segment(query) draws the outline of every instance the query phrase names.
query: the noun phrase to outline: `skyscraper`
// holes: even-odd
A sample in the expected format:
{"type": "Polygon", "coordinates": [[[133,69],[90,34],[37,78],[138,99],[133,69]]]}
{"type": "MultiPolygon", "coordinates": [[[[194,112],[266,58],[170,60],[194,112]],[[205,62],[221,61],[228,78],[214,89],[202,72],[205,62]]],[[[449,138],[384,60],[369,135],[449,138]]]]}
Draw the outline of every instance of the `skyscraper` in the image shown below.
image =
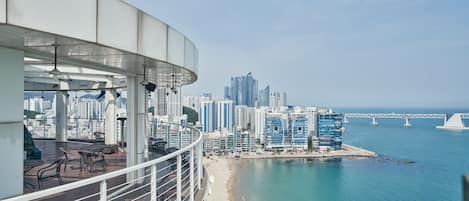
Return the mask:
{"type": "Polygon", "coordinates": [[[308,120],[306,114],[307,113],[292,113],[291,116],[291,134],[292,132],[291,139],[292,137],[291,142],[293,147],[302,148],[306,148],[307,144],[308,130],[308,120]]]}
{"type": "Polygon", "coordinates": [[[224,98],[227,99],[231,99],[231,90],[229,86],[225,86],[224,89],[224,98]]]}
{"type": "Polygon", "coordinates": [[[222,100],[216,102],[217,111],[216,112],[216,116],[217,122],[216,126],[218,130],[222,130],[225,129],[229,131],[233,131],[234,121],[234,115],[235,117],[234,110],[234,105],[232,100],[222,100]]]}
{"type": "Polygon", "coordinates": [[[259,95],[259,102],[258,100],[259,106],[269,106],[270,100],[270,87],[269,85],[264,88],[265,89],[260,90],[259,95]]]}
{"type": "Polygon", "coordinates": [[[248,125],[248,107],[245,105],[239,105],[235,106],[236,127],[239,128],[246,129],[248,125]]]}
{"type": "Polygon", "coordinates": [[[235,106],[235,115],[236,127],[240,129],[248,129],[252,131],[254,131],[255,130],[256,122],[255,120],[256,108],[252,107],[248,107],[244,105],[237,105],[239,106],[235,106]]]}
{"type": "Polygon", "coordinates": [[[182,93],[179,93],[182,89],[178,88],[178,93],[174,93],[173,91],[168,88],[157,88],[155,92],[154,103],[154,105],[155,115],[159,116],[163,116],[178,117],[182,115],[181,94],[182,93]]]}
{"type": "Polygon", "coordinates": [[[264,144],[265,128],[265,122],[266,118],[267,108],[263,107],[255,109],[255,127],[254,131],[256,140],[257,140],[262,144],[264,144]]]}
{"type": "Polygon", "coordinates": [[[284,140],[285,142],[285,137],[288,133],[288,114],[278,113],[268,113],[265,122],[265,134],[266,132],[265,141],[266,146],[268,149],[277,148],[282,148],[287,145],[285,145],[284,140]]]}
{"type": "Polygon", "coordinates": [[[216,114],[214,101],[210,100],[204,100],[206,101],[201,101],[200,105],[199,114],[199,120],[202,127],[202,131],[205,132],[212,132],[215,130],[216,124],[216,114]]]}
{"type": "Polygon", "coordinates": [[[254,107],[257,99],[258,99],[258,81],[252,77],[252,73],[251,72],[246,75],[247,76],[233,77],[231,79],[231,95],[230,93],[231,98],[234,102],[235,105],[246,105],[252,107],[254,107]]]}
{"type": "Polygon", "coordinates": [[[288,105],[287,104],[287,96],[286,92],[281,93],[279,92],[273,92],[270,94],[269,101],[269,106],[272,108],[276,108],[280,107],[288,105]]]}
{"type": "Polygon", "coordinates": [[[282,106],[286,106],[287,104],[287,93],[285,92],[283,92],[280,97],[280,105],[282,106]]]}
{"type": "Polygon", "coordinates": [[[318,114],[317,123],[318,128],[317,135],[319,139],[319,144],[320,148],[323,147],[331,147],[335,149],[341,149],[342,141],[342,137],[343,129],[342,131],[343,114],[334,113],[329,111],[328,113],[324,113],[318,114]]]}

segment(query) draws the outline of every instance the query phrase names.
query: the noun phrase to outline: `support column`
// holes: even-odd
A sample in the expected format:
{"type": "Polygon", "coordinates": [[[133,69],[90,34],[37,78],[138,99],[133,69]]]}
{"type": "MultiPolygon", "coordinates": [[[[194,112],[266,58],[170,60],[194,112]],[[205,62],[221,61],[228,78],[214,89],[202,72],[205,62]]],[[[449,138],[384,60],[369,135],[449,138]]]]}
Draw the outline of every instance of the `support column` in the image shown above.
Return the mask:
{"type": "Polygon", "coordinates": [[[105,99],[104,103],[105,107],[105,144],[108,145],[113,145],[117,144],[116,122],[116,89],[107,89],[105,95],[105,99]]]}
{"type": "Polygon", "coordinates": [[[372,123],[371,124],[375,126],[377,126],[379,124],[376,117],[373,116],[372,119],[372,123]]]}
{"type": "MultiPolygon", "coordinates": [[[[146,125],[145,104],[146,100],[145,91],[144,87],[140,84],[143,79],[143,76],[133,77],[128,76],[127,81],[128,85],[127,90],[127,147],[127,167],[129,167],[144,162],[144,145],[145,141],[144,136],[146,136],[146,125]]],[[[132,173],[127,175],[127,179],[130,180],[134,179],[143,175],[143,171],[140,170],[132,174],[132,173]]]]}
{"type": "Polygon", "coordinates": [[[0,199],[23,194],[23,150],[24,145],[23,130],[23,115],[24,81],[24,52],[0,47],[0,90],[3,94],[0,106],[0,111],[2,111],[2,115],[0,115],[0,158],[3,162],[0,174],[0,199]]]}
{"type": "Polygon", "coordinates": [[[63,142],[67,141],[67,92],[63,91],[56,91],[56,141],[63,142]]]}

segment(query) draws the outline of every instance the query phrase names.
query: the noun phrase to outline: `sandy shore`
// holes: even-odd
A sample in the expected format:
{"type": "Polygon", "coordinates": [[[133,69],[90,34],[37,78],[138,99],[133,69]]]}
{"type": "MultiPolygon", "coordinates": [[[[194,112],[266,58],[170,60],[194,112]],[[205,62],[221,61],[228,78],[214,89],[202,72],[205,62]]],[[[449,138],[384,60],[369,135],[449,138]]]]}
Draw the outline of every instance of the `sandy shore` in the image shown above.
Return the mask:
{"type": "Polygon", "coordinates": [[[330,158],[353,157],[362,158],[377,157],[376,153],[360,148],[343,144],[343,150],[337,151],[333,151],[326,153],[312,152],[314,153],[297,153],[293,154],[289,153],[275,154],[276,155],[266,154],[257,155],[259,154],[242,155],[238,159],[231,156],[213,156],[210,158],[204,158],[204,165],[208,174],[208,179],[207,194],[204,200],[207,201],[236,201],[241,198],[235,196],[237,181],[244,160],[249,159],[262,159],[285,158],[330,158]]]}
{"type": "Polygon", "coordinates": [[[208,192],[205,201],[234,201],[231,191],[234,183],[233,179],[238,172],[238,168],[240,161],[229,157],[213,157],[211,158],[204,158],[204,164],[208,174],[208,182],[207,190],[208,192]]]}

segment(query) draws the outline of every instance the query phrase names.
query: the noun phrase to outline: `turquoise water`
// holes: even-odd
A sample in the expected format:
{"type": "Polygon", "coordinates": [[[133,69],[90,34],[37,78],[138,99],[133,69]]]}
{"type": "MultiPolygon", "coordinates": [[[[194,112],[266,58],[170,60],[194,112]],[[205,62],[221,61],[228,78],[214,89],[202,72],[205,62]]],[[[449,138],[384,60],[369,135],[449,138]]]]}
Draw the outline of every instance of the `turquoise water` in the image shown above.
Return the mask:
{"type": "MultiPolygon", "coordinates": [[[[387,200],[418,201],[462,201],[461,176],[465,173],[469,173],[469,132],[457,132],[434,129],[436,125],[442,125],[442,120],[435,120],[413,119],[411,128],[403,128],[404,120],[379,120],[380,125],[375,127],[370,125],[371,121],[367,119],[350,119],[351,123],[346,126],[347,130],[344,136],[344,142],[353,145],[362,147],[379,153],[381,157],[370,159],[351,159],[307,160],[303,159],[285,160],[254,160],[246,161],[240,171],[240,178],[236,186],[237,200],[256,201],[284,201],[288,200],[309,201],[383,201],[387,200]],[[407,159],[415,163],[406,163],[407,159]]],[[[405,110],[409,112],[432,112],[421,110],[405,110]]],[[[379,110],[383,112],[401,112],[398,110],[379,110]]],[[[437,110],[433,112],[441,112],[444,110],[437,110]]],[[[465,125],[469,125],[468,120],[465,125]]]]}

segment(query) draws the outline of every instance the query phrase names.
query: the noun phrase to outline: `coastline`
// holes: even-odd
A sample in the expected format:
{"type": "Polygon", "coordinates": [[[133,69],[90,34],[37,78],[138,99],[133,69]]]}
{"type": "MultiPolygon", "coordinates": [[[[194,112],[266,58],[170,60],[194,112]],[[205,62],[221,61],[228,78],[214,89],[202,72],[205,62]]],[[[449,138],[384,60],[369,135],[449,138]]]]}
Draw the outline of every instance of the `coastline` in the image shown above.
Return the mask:
{"type": "Polygon", "coordinates": [[[257,154],[241,155],[240,158],[245,159],[267,159],[298,158],[330,158],[363,157],[376,157],[379,155],[374,152],[361,148],[345,144],[342,145],[343,149],[341,150],[336,150],[325,152],[313,152],[309,153],[305,152],[296,153],[294,152],[288,153],[282,152],[284,153],[257,154]]]}
{"type": "Polygon", "coordinates": [[[204,200],[209,201],[222,201],[220,200],[233,201],[242,200],[242,198],[236,196],[236,192],[238,192],[238,184],[239,180],[234,178],[239,178],[240,170],[243,165],[243,161],[247,159],[263,159],[308,158],[371,158],[379,156],[374,152],[350,145],[343,144],[343,150],[337,151],[305,153],[292,153],[270,154],[258,154],[242,155],[238,158],[231,156],[213,156],[209,158],[205,157],[204,162],[209,178],[207,189],[209,192],[204,200]]]}
{"type": "Polygon", "coordinates": [[[222,156],[218,157],[217,156],[209,158],[204,158],[204,163],[207,170],[208,176],[208,184],[207,188],[208,192],[204,200],[209,201],[219,201],[223,200],[230,201],[234,201],[233,192],[235,182],[234,178],[236,178],[239,173],[239,167],[241,163],[241,160],[237,160],[231,157],[222,156]]]}

